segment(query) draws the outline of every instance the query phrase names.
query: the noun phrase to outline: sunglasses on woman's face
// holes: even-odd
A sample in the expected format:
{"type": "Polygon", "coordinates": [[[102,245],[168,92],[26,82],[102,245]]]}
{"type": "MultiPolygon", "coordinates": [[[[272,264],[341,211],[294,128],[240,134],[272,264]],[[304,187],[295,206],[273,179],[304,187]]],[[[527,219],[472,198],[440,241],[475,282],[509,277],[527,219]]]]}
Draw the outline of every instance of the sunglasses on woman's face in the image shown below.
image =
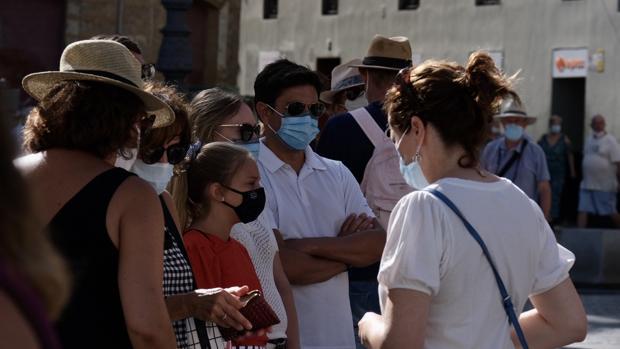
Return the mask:
{"type": "Polygon", "coordinates": [[[307,105],[307,104],[300,102],[292,102],[286,106],[286,110],[284,116],[273,107],[268,106],[273,110],[279,113],[284,117],[294,117],[301,116],[307,109],[313,118],[317,118],[321,116],[325,111],[325,105],[322,103],[315,103],[307,105]]]}
{"type": "Polygon", "coordinates": [[[189,148],[189,144],[176,143],[166,147],[161,146],[157,148],[145,150],[142,153],[142,161],[147,164],[153,164],[159,162],[165,152],[167,156],[168,163],[175,165],[181,162],[186,156],[187,152],[189,148]]]}
{"type": "Polygon", "coordinates": [[[141,76],[142,80],[146,81],[151,80],[155,77],[156,70],[154,64],[149,63],[147,64],[142,64],[141,76]]]}
{"type": "Polygon", "coordinates": [[[237,141],[248,142],[256,138],[260,137],[260,133],[261,129],[259,124],[253,125],[246,123],[240,124],[223,124],[218,126],[223,127],[236,127],[239,129],[240,139],[237,141]]]}

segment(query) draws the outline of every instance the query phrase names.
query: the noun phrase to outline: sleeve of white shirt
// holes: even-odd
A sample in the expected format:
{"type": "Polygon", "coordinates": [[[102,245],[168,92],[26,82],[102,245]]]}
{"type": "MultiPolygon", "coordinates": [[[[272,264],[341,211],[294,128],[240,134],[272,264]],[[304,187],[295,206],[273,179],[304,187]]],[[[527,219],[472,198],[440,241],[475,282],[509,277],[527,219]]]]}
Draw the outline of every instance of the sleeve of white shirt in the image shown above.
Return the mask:
{"type": "Polygon", "coordinates": [[[531,295],[539,294],[547,291],[556,286],[569,277],[569,271],[575,261],[575,256],[571,251],[558,244],[553,233],[542,212],[539,207],[535,202],[531,201],[532,205],[537,217],[539,229],[539,236],[541,249],[539,253],[539,263],[535,275],[535,279],[531,291],[531,295]]]}
{"type": "Polygon", "coordinates": [[[398,202],[391,216],[384,250],[378,276],[379,283],[389,289],[412,289],[433,296],[437,294],[439,290],[441,277],[444,273],[447,263],[443,237],[448,228],[446,215],[435,198],[429,193],[419,191],[410,194],[398,202]]]}
{"type": "Polygon", "coordinates": [[[341,163],[339,163],[340,172],[341,174],[342,186],[344,190],[345,208],[346,216],[353,214],[360,214],[364,213],[371,217],[375,217],[364,196],[357,181],[348,168],[341,163]]]}
{"type": "Polygon", "coordinates": [[[616,163],[616,162],[620,162],[620,146],[617,141],[614,137],[609,137],[610,148],[609,151],[610,161],[616,163]]]}

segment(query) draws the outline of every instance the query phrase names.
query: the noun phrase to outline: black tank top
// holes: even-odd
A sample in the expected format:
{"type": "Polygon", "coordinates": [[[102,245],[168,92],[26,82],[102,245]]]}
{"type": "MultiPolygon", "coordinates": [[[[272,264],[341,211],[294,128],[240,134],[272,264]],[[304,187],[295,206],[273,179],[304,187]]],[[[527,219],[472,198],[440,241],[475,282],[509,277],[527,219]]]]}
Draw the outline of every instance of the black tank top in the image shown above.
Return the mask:
{"type": "Polygon", "coordinates": [[[48,229],[54,243],[69,265],[73,279],[73,291],[69,301],[56,324],[57,329],[63,348],[131,348],[120,299],[118,280],[119,252],[109,237],[106,225],[107,210],[111,199],[119,186],[132,174],[120,168],[115,168],[106,171],[97,176],[68,201],[49,224],[48,229]]]}

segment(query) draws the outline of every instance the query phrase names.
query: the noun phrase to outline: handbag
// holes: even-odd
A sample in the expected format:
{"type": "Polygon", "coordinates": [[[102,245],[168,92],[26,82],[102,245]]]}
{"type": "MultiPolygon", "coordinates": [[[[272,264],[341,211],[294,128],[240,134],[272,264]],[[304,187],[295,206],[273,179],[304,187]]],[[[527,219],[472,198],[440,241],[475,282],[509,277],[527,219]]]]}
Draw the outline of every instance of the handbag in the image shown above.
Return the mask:
{"type": "Polygon", "coordinates": [[[491,267],[493,273],[501,296],[504,309],[508,317],[509,322],[514,328],[520,343],[523,349],[527,349],[529,348],[522,330],[519,324],[510,295],[509,295],[492,259],[489,251],[486,245],[474,227],[470,224],[451,200],[437,189],[428,189],[427,191],[445,203],[456,215],[463,223],[470,234],[480,246],[491,267]]]}
{"type": "MultiPolygon", "coordinates": [[[[276,314],[258,290],[254,290],[241,297],[240,301],[245,305],[240,309],[240,313],[252,323],[252,331],[261,330],[280,323],[280,320],[276,314]]],[[[239,331],[234,328],[229,328],[218,326],[223,338],[227,341],[235,339],[241,336],[248,331],[244,330],[239,331]]]]}

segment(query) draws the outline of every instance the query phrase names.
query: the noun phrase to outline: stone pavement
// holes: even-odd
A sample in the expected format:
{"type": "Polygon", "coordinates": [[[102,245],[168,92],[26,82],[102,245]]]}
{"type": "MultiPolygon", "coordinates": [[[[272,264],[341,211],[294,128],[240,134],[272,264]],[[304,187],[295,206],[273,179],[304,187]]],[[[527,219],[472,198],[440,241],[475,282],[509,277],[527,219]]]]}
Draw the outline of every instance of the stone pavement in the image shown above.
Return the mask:
{"type": "Polygon", "coordinates": [[[581,289],[579,291],[588,316],[588,321],[589,325],[588,334],[584,342],[571,345],[565,348],[578,349],[620,349],[620,290],[603,290],[581,289]]]}

